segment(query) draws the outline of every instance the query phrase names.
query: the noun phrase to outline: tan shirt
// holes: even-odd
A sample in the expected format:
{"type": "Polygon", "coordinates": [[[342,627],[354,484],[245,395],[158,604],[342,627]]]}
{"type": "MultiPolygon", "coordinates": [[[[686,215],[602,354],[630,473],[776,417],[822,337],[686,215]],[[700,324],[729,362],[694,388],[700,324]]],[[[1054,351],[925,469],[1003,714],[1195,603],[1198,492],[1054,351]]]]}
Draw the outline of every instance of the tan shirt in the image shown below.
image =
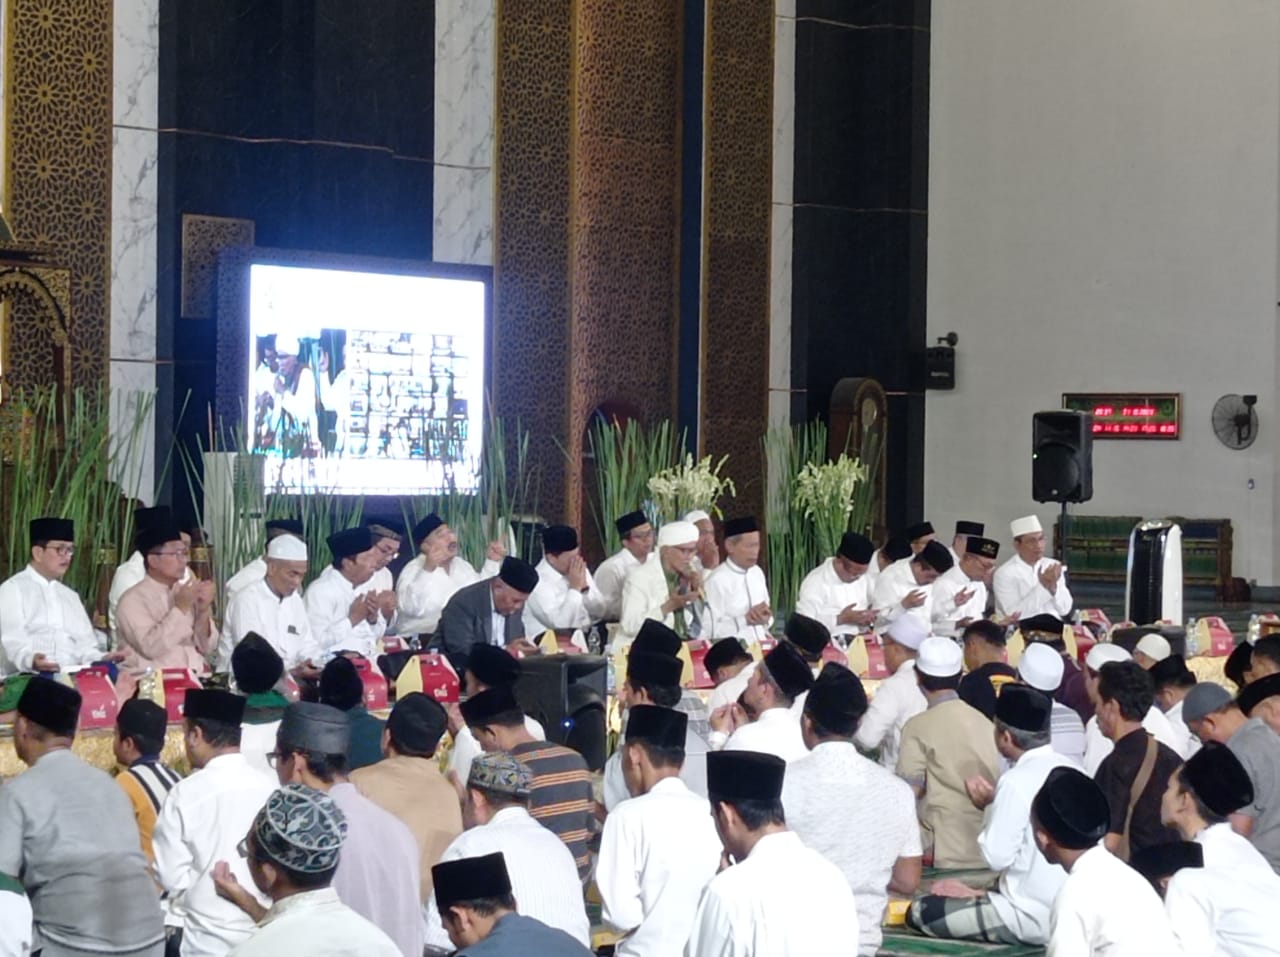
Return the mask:
{"type": "Polygon", "coordinates": [[[420,883],[421,899],[424,904],[432,902],[432,885],[431,868],[440,861],[444,851],[463,830],[460,804],[457,792],[440,773],[433,759],[395,756],[352,772],[350,779],[360,793],[404,822],[415,838],[420,850],[420,883]]]}
{"type": "Polygon", "coordinates": [[[978,844],[978,836],[984,825],[984,813],[976,808],[968,797],[964,782],[968,778],[979,774],[994,783],[999,775],[999,755],[994,743],[993,724],[980,712],[956,697],[939,702],[907,722],[903,730],[896,773],[913,785],[924,785],[924,794],[918,805],[924,846],[933,845],[935,868],[987,868],[978,844]]]}
{"type": "Polygon", "coordinates": [[[117,622],[122,649],[126,654],[124,669],[137,675],[149,668],[186,668],[198,674],[208,672],[206,657],[218,646],[219,634],[215,624],[211,622],[208,636],[200,640],[194,633],[195,609],[184,613],[175,606],[171,589],[148,575],[123,594],[117,609],[117,622]]]}

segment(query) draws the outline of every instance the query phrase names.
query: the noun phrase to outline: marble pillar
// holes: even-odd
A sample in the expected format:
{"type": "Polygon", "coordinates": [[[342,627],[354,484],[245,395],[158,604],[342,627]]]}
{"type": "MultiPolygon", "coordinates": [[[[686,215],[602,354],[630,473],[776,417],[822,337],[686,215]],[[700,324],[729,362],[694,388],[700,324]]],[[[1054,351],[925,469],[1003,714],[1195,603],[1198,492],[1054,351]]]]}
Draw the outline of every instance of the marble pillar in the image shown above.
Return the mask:
{"type": "MultiPolygon", "coordinates": [[[[116,0],[114,7],[114,56],[113,173],[111,242],[111,278],[110,381],[116,413],[116,439],[123,442],[134,430],[141,396],[154,396],[156,385],[156,317],[159,0],[116,0]]],[[[126,464],[119,477],[126,486],[124,491],[149,503],[154,491],[155,436],[153,414],[132,441],[132,461],[126,464]]]]}
{"type": "Polygon", "coordinates": [[[433,229],[433,260],[440,262],[492,265],[493,258],[494,183],[495,0],[436,0],[433,229]]]}
{"type": "Polygon", "coordinates": [[[791,420],[792,311],[793,197],[795,124],[795,61],[796,17],[795,0],[775,0],[774,80],[773,91],[773,141],[771,231],[769,386],[769,426],[786,426],[791,420]]]}

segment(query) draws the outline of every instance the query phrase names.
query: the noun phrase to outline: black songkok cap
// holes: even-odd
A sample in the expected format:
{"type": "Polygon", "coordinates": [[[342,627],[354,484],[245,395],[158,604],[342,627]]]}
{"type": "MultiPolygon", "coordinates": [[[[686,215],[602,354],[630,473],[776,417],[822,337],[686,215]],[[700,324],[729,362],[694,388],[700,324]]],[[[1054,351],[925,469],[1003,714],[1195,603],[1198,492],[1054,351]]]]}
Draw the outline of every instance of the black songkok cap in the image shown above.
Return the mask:
{"type": "Polygon", "coordinates": [[[549,554],[560,554],[578,547],[578,535],[574,528],[564,525],[553,525],[545,528],[542,533],[544,553],[549,554]]]}
{"type": "Polygon", "coordinates": [[[524,594],[528,594],[532,592],[538,583],[538,574],[534,567],[521,559],[512,556],[508,556],[503,559],[498,577],[507,585],[515,590],[524,594]]]}
{"type": "Polygon", "coordinates": [[[184,718],[209,720],[232,726],[239,726],[242,722],[246,704],[246,698],[222,690],[188,689],[185,693],[184,703],[182,711],[184,718]]]}
{"type": "Polygon", "coordinates": [[[1184,685],[1189,687],[1195,684],[1197,680],[1194,674],[1187,666],[1182,655],[1172,654],[1157,662],[1147,670],[1152,679],[1154,687],[1158,690],[1163,687],[1184,685]]]}
{"type": "Polygon", "coordinates": [[[891,561],[896,561],[909,557],[913,554],[908,540],[899,537],[895,537],[888,540],[881,549],[882,554],[891,561]]]}
{"type": "Polygon", "coordinates": [[[1110,821],[1110,809],[1105,795],[1092,778],[1073,768],[1057,767],[1052,770],[1033,801],[1032,810],[1041,827],[1060,845],[1068,849],[1087,849],[1097,844],[1106,835],[1110,821]]]}
{"type": "Polygon", "coordinates": [[[642,651],[633,652],[628,656],[627,669],[627,678],[632,687],[652,686],[667,687],[679,687],[684,665],[679,658],[642,651]]]}
{"type": "Polygon", "coordinates": [[[847,532],[842,536],[837,554],[857,564],[868,564],[874,552],[874,545],[869,539],[862,535],[854,532],[847,532]]]}
{"type": "Polygon", "coordinates": [[[53,517],[43,517],[32,520],[29,524],[30,541],[33,546],[37,542],[59,541],[74,542],[74,524],[72,520],[53,517]]]}
{"type": "Polygon", "coordinates": [[[743,516],[728,520],[723,523],[724,536],[726,539],[740,535],[759,531],[759,524],[754,516],[743,516]]]}
{"type": "Polygon", "coordinates": [[[937,541],[930,541],[924,547],[920,553],[916,556],[916,560],[923,563],[939,573],[944,573],[952,567],[954,562],[948,549],[937,541]]]}
{"type": "Polygon", "coordinates": [[[508,686],[499,686],[479,693],[461,702],[460,709],[463,719],[470,728],[482,726],[499,716],[508,713],[521,711],[512,688],[508,686]]]}
{"type": "Polygon", "coordinates": [[[708,793],[713,803],[720,800],[729,803],[748,800],[761,801],[778,801],[782,793],[786,763],[780,757],[760,752],[737,750],[710,751],[706,757],[707,767],[708,793]]]}
{"type": "Polygon", "coordinates": [[[294,535],[300,538],[304,536],[304,527],[302,521],[298,519],[273,519],[266,522],[265,527],[268,532],[280,532],[294,535]]]}
{"type": "Polygon", "coordinates": [[[629,709],[625,737],[626,742],[642,741],[658,747],[672,749],[685,747],[688,718],[685,713],[673,709],[649,705],[638,705],[629,709]]]}
{"type": "Polygon", "coordinates": [[[476,642],[471,647],[466,666],[480,683],[488,687],[509,686],[514,685],[521,675],[521,668],[518,660],[502,648],[483,642],[476,642]]]}
{"type": "Polygon", "coordinates": [[[34,723],[59,736],[73,737],[76,732],[82,699],[79,692],[52,679],[36,677],[29,681],[18,700],[16,708],[18,713],[34,723]]]}
{"type": "Polygon", "coordinates": [[[374,534],[367,526],[358,526],[336,532],[328,537],[327,543],[335,561],[354,557],[372,548],[374,544],[374,534]]]}
{"type": "Polygon", "coordinates": [[[678,654],[684,642],[677,633],[661,622],[653,619],[646,619],[629,649],[629,653],[641,652],[673,656],[678,654]]]}
{"type": "Polygon", "coordinates": [[[412,534],[415,545],[421,545],[421,542],[439,527],[445,524],[442,518],[435,513],[431,513],[417,523],[412,530],[412,534]]]}
{"type": "MultiPolygon", "coordinates": [[[[1240,693],[1238,699],[1238,705],[1246,716],[1251,716],[1252,711],[1259,703],[1267,698],[1280,694],[1280,674],[1271,674],[1256,680],[1247,685],[1240,693]]],[[[1162,661],[1150,670],[1154,671],[1160,665],[1166,663],[1162,661]]]]}
{"type": "Polygon", "coordinates": [[[1029,639],[1032,633],[1042,633],[1058,639],[1062,638],[1065,622],[1061,619],[1049,614],[1039,614],[1019,621],[1018,627],[1024,637],[1029,639]]]}
{"type": "Polygon", "coordinates": [[[434,753],[447,726],[447,716],[443,707],[431,697],[420,692],[412,692],[397,700],[387,720],[387,728],[393,743],[420,755],[434,753]]]}
{"type": "Polygon", "coordinates": [[[1252,803],[1255,796],[1252,782],[1245,768],[1228,746],[1210,741],[1187,760],[1181,770],[1182,784],[1191,790],[1210,811],[1225,817],[1252,803]]]}
{"type": "Polygon", "coordinates": [[[983,523],[968,521],[957,521],[955,527],[955,535],[978,536],[982,536],[985,531],[985,527],[983,523]]]}
{"type": "Polygon", "coordinates": [[[161,523],[144,527],[135,536],[135,548],[144,555],[158,549],[170,542],[180,542],[182,533],[178,526],[171,522],[161,522],[161,523]]]}
{"type": "Polygon", "coordinates": [[[965,549],[966,553],[986,558],[994,559],[998,557],[1000,547],[999,543],[991,539],[971,535],[966,542],[965,549]]]}
{"type": "Polygon", "coordinates": [[[134,698],[125,701],[121,707],[117,719],[117,726],[122,736],[163,741],[166,735],[168,719],[166,710],[151,700],[134,698]]]}
{"type": "Polygon", "coordinates": [[[453,860],[437,864],[432,867],[432,878],[437,909],[444,915],[452,905],[503,897],[512,893],[512,888],[503,854],[497,851],[487,855],[453,860]]]}
{"type": "Polygon", "coordinates": [[[1005,684],[996,701],[995,718],[1002,724],[1009,728],[1032,733],[1047,732],[1050,727],[1052,700],[1045,694],[1027,685],[1005,684]]]}
{"type": "Polygon", "coordinates": [[[904,532],[905,538],[910,542],[935,533],[934,527],[927,520],[907,527],[904,532]]]}
{"type": "Polygon", "coordinates": [[[1231,651],[1224,663],[1224,674],[1242,690],[1245,686],[1244,676],[1251,668],[1253,646],[1248,641],[1243,641],[1231,651]]]}
{"type": "Polygon", "coordinates": [[[822,651],[830,644],[830,633],[824,624],[803,614],[794,613],[788,619],[784,628],[785,637],[799,647],[802,651],[815,658],[821,655],[822,651]]]}
{"type": "Polygon", "coordinates": [[[364,685],[354,664],[349,658],[340,655],[330,660],[323,669],[319,681],[319,698],[322,703],[343,711],[348,711],[360,704],[364,696],[364,685]]]}
{"type": "Polygon", "coordinates": [[[1204,867],[1203,846],[1195,841],[1175,841],[1151,845],[1135,851],[1130,860],[1130,865],[1147,879],[1153,886],[1157,886],[1160,879],[1170,877],[1186,867],[1199,868],[1204,867]]]}
{"type": "Polygon", "coordinates": [[[167,506],[156,506],[145,508],[136,509],[133,514],[135,533],[149,527],[172,523],[172,510],[167,506]]]}
{"type": "Polygon", "coordinates": [[[704,665],[708,672],[713,674],[719,668],[724,667],[739,661],[751,661],[751,656],[743,647],[739,639],[730,637],[718,640],[708,649],[704,657],[704,665]]]}
{"type": "Polygon", "coordinates": [[[634,529],[644,524],[649,523],[649,519],[643,511],[633,511],[618,518],[615,522],[615,527],[619,535],[625,535],[634,529]]]}
{"type": "Polygon", "coordinates": [[[350,720],[347,713],[329,705],[313,702],[295,702],[285,709],[277,733],[278,747],[326,755],[346,755],[349,749],[350,737],[350,720]]]}
{"type": "Polygon", "coordinates": [[[787,642],[781,642],[764,657],[763,663],[768,675],[785,695],[793,699],[811,688],[814,682],[812,671],[809,665],[794,646],[787,642]]]}
{"type": "Polygon", "coordinates": [[[805,703],[804,711],[821,727],[834,734],[849,736],[855,732],[858,724],[868,708],[868,702],[862,682],[848,668],[830,661],[823,668],[810,691],[805,703]]]}
{"type": "Polygon", "coordinates": [[[231,668],[238,689],[246,694],[255,694],[267,692],[281,679],[284,667],[281,657],[264,637],[250,631],[235,647],[231,656],[231,668]]]}

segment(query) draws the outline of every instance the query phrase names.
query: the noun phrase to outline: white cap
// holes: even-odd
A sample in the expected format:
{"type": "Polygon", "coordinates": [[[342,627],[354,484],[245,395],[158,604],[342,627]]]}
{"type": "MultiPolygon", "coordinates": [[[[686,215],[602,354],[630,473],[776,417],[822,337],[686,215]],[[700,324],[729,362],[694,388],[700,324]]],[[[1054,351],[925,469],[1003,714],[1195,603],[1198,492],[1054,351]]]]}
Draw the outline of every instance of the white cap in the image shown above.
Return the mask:
{"type": "Polygon", "coordinates": [[[657,543],[659,547],[683,546],[696,544],[699,538],[699,531],[695,525],[687,521],[675,521],[662,525],[659,531],[657,543]]]}
{"type": "Polygon", "coordinates": [[[1014,520],[1010,525],[1012,537],[1016,538],[1023,535],[1035,533],[1043,531],[1039,518],[1035,515],[1030,515],[1014,520]]]}
{"type": "Polygon", "coordinates": [[[950,677],[960,673],[963,666],[963,653],[956,641],[950,638],[933,636],[926,639],[920,646],[916,662],[916,669],[921,673],[935,677],[950,677]]]}
{"type": "Polygon", "coordinates": [[[897,643],[912,650],[919,650],[929,634],[913,615],[902,615],[890,625],[884,634],[897,643]]]}
{"type": "Polygon", "coordinates": [[[1110,642],[1101,642],[1096,644],[1091,648],[1086,657],[1086,667],[1094,671],[1099,671],[1104,664],[1113,662],[1130,661],[1131,657],[1130,653],[1120,646],[1110,642]]]}
{"type": "Polygon", "coordinates": [[[1064,671],[1064,662],[1061,654],[1042,642],[1032,642],[1024,650],[1017,667],[1019,676],[1029,686],[1050,694],[1058,690],[1061,683],[1064,671]]]}
{"type": "Polygon", "coordinates": [[[710,515],[705,510],[696,509],[690,511],[684,516],[683,521],[690,523],[695,523],[699,521],[711,521],[710,515]]]}
{"type": "Polygon", "coordinates": [[[303,540],[291,534],[284,534],[278,536],[270,541],[267,548],[267,558],[274,560],[306,562],[308,558],[307,546],[303,540]]]}
{"type": "Polygon", "coordinates": [[[277,355],[284,355],[297,356],[300,351],[300,344],[299,339],[296,335],[292,335],[285,333],[277,333],[276,338],[276,350],[277,355]]]}
{"type": "Polygon", "coordinates": [[[1165,660],[1173,653],[1169,642],[1161,635],[1154,633],[1148,633],[1141,638],[1135,647],[1135,652],[1141,652],[1157,662],[1165,660]]]}

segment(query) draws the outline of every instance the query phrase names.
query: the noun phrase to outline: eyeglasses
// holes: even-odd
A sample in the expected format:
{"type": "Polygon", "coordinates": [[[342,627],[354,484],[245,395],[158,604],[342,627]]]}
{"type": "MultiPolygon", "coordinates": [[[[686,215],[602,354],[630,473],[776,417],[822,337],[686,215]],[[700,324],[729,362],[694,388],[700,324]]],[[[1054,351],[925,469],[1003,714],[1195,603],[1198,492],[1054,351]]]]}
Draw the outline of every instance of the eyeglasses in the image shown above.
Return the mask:
{"type": "Polygon", "coordinates": [[[236,846],[236,849],[239,855],[243,859],[248,859],[249,855],[249,849],[247,841],[247,837],[240,840],[236,846]]]}
{"type": "Polygon", "coordinates": [[[274,751],[266,754],[265,756],[268,766],[273,770],[277,768],[281,760],[287,756],[279,752],[274,751]]]}
{"type": "Polygon", "coordinates": [[[176,549],[165,551],[155,551],[149,554],[159,556],[173,556],[187,558],[191,552],[185,547],[181,547],[176,549]]]}
{"type": "Polygon", "coordinates": [[[54,553],[61,557],[68,557],[75,554],[75,545],[45,545],[45,549],[54,553]]]}

